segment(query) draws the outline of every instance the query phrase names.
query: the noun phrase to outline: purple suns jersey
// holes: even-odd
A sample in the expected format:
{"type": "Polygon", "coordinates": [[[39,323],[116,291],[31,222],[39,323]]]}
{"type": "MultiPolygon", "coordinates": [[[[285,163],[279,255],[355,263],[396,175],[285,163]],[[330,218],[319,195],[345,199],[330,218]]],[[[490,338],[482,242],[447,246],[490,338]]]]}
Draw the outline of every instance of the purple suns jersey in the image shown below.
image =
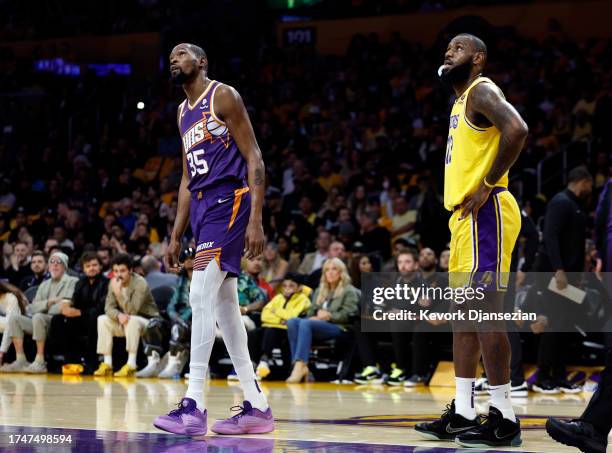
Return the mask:
{"type": "Polygon", "coordinates": [[[206,89],[193,106],[189,105],[188,98],[179,106],[179,125],[189,178],[188,188],[192,193],[213,187],[221,183],[235,183],[237,187],[246,186],[247,164],[224,122],[217,117],[214,112],[214,99],[215,91],[222,83],[212,80],[206,89]]]}

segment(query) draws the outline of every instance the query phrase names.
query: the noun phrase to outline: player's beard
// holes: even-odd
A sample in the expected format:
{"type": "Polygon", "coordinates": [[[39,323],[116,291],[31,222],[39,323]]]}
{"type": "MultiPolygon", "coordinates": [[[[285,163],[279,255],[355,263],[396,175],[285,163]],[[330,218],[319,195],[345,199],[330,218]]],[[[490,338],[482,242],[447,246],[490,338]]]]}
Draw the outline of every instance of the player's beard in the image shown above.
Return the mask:
{"type": "Polygon", "coordinates": [[[472,65],[471,60],[468,60],[463,63],[452,67],[446,70],[439,69],[439,77],[442,84],[447,89],[452,91],[454,86],[459,86],[466,83],[469,79],[471,75],[472,65]]]}
{"type": "Polygon", "coordinates": [[[186,74],[181,70],[180,70],[175,74],[171,73],[170,77],[172,82],[176,85],[182,85],[186,83],[189,79],[189,76],[186,74]]]}

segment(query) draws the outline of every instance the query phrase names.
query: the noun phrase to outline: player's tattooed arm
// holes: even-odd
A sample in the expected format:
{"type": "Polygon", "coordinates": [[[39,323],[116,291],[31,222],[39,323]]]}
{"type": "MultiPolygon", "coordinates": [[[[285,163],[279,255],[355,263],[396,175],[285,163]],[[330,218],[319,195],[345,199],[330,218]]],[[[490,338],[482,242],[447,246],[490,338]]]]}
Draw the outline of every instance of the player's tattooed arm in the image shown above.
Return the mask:
{"type": "Polygon", "coordinates": [[[479,83],[470,93],[468,101],[468,114],[472,113],[471,118],[475,117],[484,121],[475,124],[493,125],[501,131],[501,135],[497,154],[491,168],[478,188],[464,199],[461,205],[460,219],[467,218],[467,216],[476,214],[488,198],[492,190],[492,186],[505,174],[516,160],[524,144],[528,131],[527,125],[511,104],[507,102],[499,89],[490,83],[479,83]]]}
{"type": "Polygon", "coordinates": [[[518,157],[524,145],[528,132],[528,126],[516,110],[504,97],[499,88],[489,83],[480,83],[471,91],[468,102],[470,110],[479,116],[483,117],[501,131],[501,136],[497,155],[489,172],[486,176],[488,184],[495,184],[509,169],[518,157]]]}
{"type": "Polygon", "coordinates": [[[247,257],[255,257],[262,253],[264,244],[264,235],[262,221],[262,215],[265,185],[265,168],[261,152],[254,133],[252,125],[242,99],[235,89],[226,85],[220,85],[215,94],[214,102],[215,114],[225,122],[247,164],[248,170],[248,183],[251,195],[251,211],[249,223],[247,228],[245,249],[247,257]]]}

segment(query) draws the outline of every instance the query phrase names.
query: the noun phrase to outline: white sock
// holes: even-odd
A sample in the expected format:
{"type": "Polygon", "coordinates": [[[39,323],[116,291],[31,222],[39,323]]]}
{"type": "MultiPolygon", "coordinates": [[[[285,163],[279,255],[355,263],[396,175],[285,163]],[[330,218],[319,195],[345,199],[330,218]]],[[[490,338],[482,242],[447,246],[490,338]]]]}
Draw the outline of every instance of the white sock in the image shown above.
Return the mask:
{"type": "Polygon", "coordinates": [[[168,361],[168,365],[174,365],[178,363],[178,356],[173,355],[169,355],[168,361]]]}
{"type": "Polygon", "coordinates": [[[244,399],[250,402],[253,407],[262,411],[267,410],[269,406],[266,396],[261,390],[257,382],[248,349],[247,334],[240,310],[238,301],[237,278],[228,278],[223,283],[219,291],[219,297],[215,305],[217,322],[223,335],[223,339],[244,393],[244,399]]]}
{"type": "Polygon", "coordinates": [[[44,363],[44,356],[39,354],[37,354],[35,358],[35,362],[42,363],[44,363]]]}
{"type": "Polygon", "coordinates": [[[504,418],[508,419],[514,422],[516,421],[515,413],[514,413],[511,402],[511,383],[498,386],[490,386],[489,390],[491,398],[490,399],[491,406],[495,407],[502,413],[504,418]]]}
{"type": "Polygon", "coordinates": [[[23,353],[17,353],[16,356],[16,360],[20,361],[24,361],[27,360],[25,354],[23,353]]]}
{"type": "Polygon", "coordinates": [[[137,368],[136,362],[136,358],[137,354],[135,353],[130,353],[128,354],[128,358],[127,365],[128,365],[132,368],[137,368]]]}
{"type": "Polygon", "coordinates": [[[194,271],[190,287],[190,305],[192,309],[191,348],[188,387],[185,397],[195,400],[199,410],[204,411],[206,407],[204,391],[204,384],[215,336],[215,316],[214,303],[218,296],[219,289],[227,273],[221,271],[216,260],[212,259],[205,269],[194,271]]]}
{"type": "Polygon", "coordinates": [[[455,407],[456,413],[464,417],[469,420],[473,420],[477,416],[474,405],[474,394],[475,378],[464,378],[456,377],[456,386],[455,407]]]}
{"type": "Polygon", "coordinates": [[[104,363],[112,367],[113,363],[112,362],[112,355],[104,355],[104,363]]]}

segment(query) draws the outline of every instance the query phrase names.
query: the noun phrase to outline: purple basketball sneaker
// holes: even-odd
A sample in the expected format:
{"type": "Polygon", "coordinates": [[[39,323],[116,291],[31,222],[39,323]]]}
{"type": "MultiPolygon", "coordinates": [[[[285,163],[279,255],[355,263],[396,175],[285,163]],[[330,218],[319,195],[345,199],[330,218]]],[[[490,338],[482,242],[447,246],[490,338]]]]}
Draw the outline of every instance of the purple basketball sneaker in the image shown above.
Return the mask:
{"type": "Polygon", "coordinates": [[[261,434],[270,432],[274,430],[274,420],[270,407],[264,412],[252,407],[250,401],[244,401],[244,406],[235,406],[230,409],[235,410],[240,410],[239,413],[227,419],[216,421],[210,429],[217,434],[227,434],[231,435],[240,434],[261,434]]]}
{"type": "Polygon", "coordinates": [[[202,436],[206,434],[207,430],[207,415],[206,410],[203,412],[197,409],[196,402],[190,398],[183,398],[179,404],[177,409],[173,410],[166,415],[158,416],[153,423],[157,428],[171,433],[192,436],[202,436]]]}

